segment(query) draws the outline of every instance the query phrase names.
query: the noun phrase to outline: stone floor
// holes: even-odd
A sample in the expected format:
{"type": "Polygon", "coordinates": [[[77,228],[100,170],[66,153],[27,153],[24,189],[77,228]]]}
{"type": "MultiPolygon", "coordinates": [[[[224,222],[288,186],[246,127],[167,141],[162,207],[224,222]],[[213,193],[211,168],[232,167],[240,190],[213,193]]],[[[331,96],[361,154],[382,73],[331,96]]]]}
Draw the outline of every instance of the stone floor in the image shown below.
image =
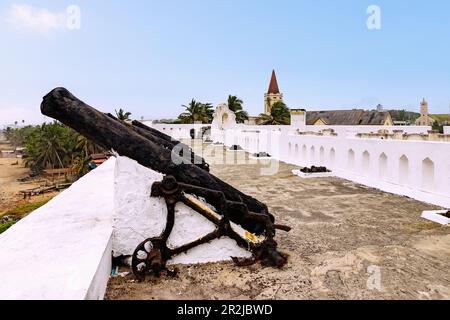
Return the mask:
{"type": "MultiPolygon", "coordinates": [[[[110,281],[107,295],[108,299],[420,299],[450,299],[450,228],[420,219],[421,212],[435,207],[414,200],[382,192],[336,178],[302,179],[290,173],[294,166],[279,162],[278,174],[267,176],[261,176],[261,167],[267,167],[268,161],[257,163],[234,165],[211,164],[211,172],[234,186],[266,203],[279,223],[290,225],[293,229],[290,233],[278,232],[277,239],[280,248],[290,256],[289,263],[281,270],[256,265],[248,267],[237,267],[230,263],[180,267],[179,277],[172,279],[157,279],[150,277],[143,283],[136,282],[132,275],[122,278],[114,278],[110,281]]],[[[248,160],[248,153],[240,156],[248,160]]],[[[217,155],[223,151],[219,147],[217,155]]]]}

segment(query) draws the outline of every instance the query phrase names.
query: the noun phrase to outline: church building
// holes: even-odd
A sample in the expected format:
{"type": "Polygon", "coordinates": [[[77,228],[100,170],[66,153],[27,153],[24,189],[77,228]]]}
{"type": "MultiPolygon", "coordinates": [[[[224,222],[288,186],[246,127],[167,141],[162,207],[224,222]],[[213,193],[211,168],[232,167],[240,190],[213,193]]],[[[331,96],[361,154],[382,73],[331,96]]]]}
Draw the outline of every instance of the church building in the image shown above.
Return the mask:
{"type": "Polygon", "coordinates": [[[421,115],[418,119],[417,119],[415,124],[419,126],[432,126],[435,121],[436,120],[429,116],[428,104],[427,101],[426,102],[425,97],[421,103],[420,111],[421,115]]]}
{"type": "Polygon", "coordinates": [[[277,79],[276,77],[275,70],[273,70],[270,82],[268,91],[264,96],[264,113],[268,115],[272,114],[271,113],[271,109],[274,104],[279,101],[283,101],[283,95],[280,91],[278,85],[277,79]]]}

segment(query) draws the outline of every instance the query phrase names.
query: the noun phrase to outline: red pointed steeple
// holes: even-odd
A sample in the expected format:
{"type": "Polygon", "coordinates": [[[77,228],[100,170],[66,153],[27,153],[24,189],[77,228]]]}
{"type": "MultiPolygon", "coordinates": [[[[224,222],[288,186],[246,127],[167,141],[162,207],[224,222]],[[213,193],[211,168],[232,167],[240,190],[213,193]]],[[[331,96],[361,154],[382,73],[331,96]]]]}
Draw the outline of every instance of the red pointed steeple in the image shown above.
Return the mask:
{"type": "Polygon", "coordinates": [[[278,94],[280,93],[279,89],[275,72],[275,70],[273,70],[271,79],[268,91],[268,94],[278,94]]]}

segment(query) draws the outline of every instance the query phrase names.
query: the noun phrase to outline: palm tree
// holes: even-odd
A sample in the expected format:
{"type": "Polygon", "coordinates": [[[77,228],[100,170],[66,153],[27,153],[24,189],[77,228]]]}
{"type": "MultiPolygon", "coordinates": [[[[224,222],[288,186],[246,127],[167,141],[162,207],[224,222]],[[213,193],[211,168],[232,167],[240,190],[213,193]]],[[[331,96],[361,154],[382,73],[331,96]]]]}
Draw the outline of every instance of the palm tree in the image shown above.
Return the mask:
{"type": "Polygon", "coordinates": [[[89,158],[89,156],[98,152],[102,149],[94,143],[93,142],[82,135],[78,134],[76,140],[76,145],[75,150],[81,153],[85,158],[89,158]]]}
{"type": "Polygon", "coordinates": [[[119,120],[123,121],[127,121],[130,120],[130,116],[133,115],[129,112],[125,112],[121,107],[119,110],[115,110],[116,116],[119,120]]]}
{"type": "Polygon", "coordinates": [[[26,147],[27,151],[31,153],[30,157],[26,159],[26,165],[35,168],[41,169],[58,167],[63,168],[64,166],[63,159],[67,152],[64,147],[64,141],[62,132],[64,128],[55,122],[54,124],[43,124],[33,135],[32,139],[29,140],[26,147]]]}
{"type": "Polygon", "coordinates": [[[74,160],[72,164],[72,172],[75,174],[77,178],[81,178],[81,177],[89,172],[89,168],[90,158],[85,156],[81,154],[77,157],[74,160]]]}
{"type": "Polygon", "coordinates": [[[211,123],[213,119],[214,109],[211,103],[206,103],[204,104],[203,105],[203,113],[206,117],[205,118],[206,121],[201,121],[207,123],[211,123]]]}
{"type": "Polygon", "coordinates": [[[239,123],[244,123],[249,118],[247,112],[243,110],[242,103],[243,105],[243,101],[236,96],[229,95],[228,98],[228,108],[235,113],[236,117],[236,122],[239,123]]]}
{"type": "Polygon", "coordinates": [[[289,125],[290,123],[290,113],[289,109],[284,102],[280,101],[276,101],[273,105],[271,109],[271,113],[270,115],[264,114],[260,114],[259,118],[260,117],[263,121],[262,124],[265,125],[289,125]]]}
{"type": "Polygon", "coordinates": [[[199,102],[194,99],[187,105],[181,105],[186,109],[184,113],[180,114],[179,119],[182,123],[187,124],[192,124],[197,122],[206,123],[211,123],[214,110],[210,103],[203,103],[199,102]]]}
{"type": "Polygon", "coordinates": [[[37,126],[33,128],[32,132],[27,135],[25,142],[25,148],[26,152],[25,165],[30,168],[32,172],[39,173],[44,169],[63,168],[70,166],[74,158],[76,141],[75,136],[75,132],[71,129],[55,121],[54,123],[37,126]]]}

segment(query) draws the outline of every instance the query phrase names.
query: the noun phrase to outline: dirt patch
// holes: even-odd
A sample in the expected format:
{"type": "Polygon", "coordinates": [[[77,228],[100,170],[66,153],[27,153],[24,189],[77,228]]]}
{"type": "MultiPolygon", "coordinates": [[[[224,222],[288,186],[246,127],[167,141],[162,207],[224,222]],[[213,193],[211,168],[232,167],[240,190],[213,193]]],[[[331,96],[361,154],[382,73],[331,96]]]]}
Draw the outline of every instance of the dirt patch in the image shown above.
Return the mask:
{"type": "Polygon", "coordinates": [[[0,158],[0,217],[7,211],[19,206],[26,204],[40,202],[48,200],[54,197],[59,192],[47,193],[48,194],[34,196],[30,199],[24,200],[22,196],[18,194],[20,190],[31,189],[41,186],[39,182],[23,183],[18,181],[18,179],[26,177],[29,175],[29,171],[23,164],[22,159],[12,158],[0,158]]]}

